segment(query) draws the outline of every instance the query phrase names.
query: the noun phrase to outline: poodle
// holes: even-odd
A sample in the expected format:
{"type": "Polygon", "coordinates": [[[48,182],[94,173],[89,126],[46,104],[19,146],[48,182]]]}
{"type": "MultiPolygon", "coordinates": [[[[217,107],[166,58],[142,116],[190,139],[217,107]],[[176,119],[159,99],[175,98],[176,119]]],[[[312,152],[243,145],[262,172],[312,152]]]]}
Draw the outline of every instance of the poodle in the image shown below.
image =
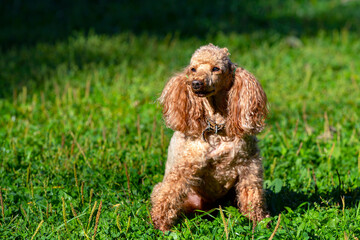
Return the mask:
{"type": "Polygon", "coordinates": [[[234,188],[235,198],[239,211],[255,223],[269,216],[264,198],[262,161],[257,144],[256,134],[264,128],[264,123],[267,113],[267,97],[260,84],[251,73],[231,62],[227,48],[220,48],[211,44],[201,47],[194,52],[190,61],[190,65],[170,79],[166,85],[159,99],[163,109],[163,115],[167,126],[175,131],[170,142],[164,177],[162,181],[155,186],[151,195],[151,215],[154,226],[162,231],[169,231],[181,214],[186,214],[198,209],[207,210],[234,188]]]}

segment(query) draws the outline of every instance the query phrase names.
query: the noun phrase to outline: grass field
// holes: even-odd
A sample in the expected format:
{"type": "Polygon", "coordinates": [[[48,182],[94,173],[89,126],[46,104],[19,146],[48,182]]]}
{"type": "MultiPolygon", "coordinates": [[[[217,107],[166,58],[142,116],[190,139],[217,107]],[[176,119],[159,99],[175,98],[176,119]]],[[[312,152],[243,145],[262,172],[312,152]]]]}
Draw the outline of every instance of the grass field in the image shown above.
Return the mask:
{"type": "MultiPolygon", "coordinates": [[[[207,9],[194,23],[194,27],[200,34],[185,30],[188,22],[178,22],[178,31],[172,30],[170,24],[157,28],[149,23],[131,25],[122,32],[110,27],[130,15],[123,15],[104,20],[105,27],[84,24],[70,29],[59,27],[59,33],[55,30],[59,23],[54,20],[41,21],[41,14],[26,22],[30,5],[25,4],[25,8],[4,7],[2,16],[4,20],[12,19],[15,10],[25,14],[8,26],[1,24],[8,34],[1,32],[0,79],[0,239],[160,239],[267,239],[275,232],[274,239],[360,239],[360,27],[360,1],[290,1],[277,8],[279,2],[255,1],[260,10],[244,16],[247,28],[230,30],[237,12],[228,15],[229,27],[200,17],[216,10],[207,9]],[[200,46],[210,42],[230,49],[232,60],[252,72],[262,84],[269,98],[270,114],[266,128],[259,136],[264,163],[266,196],[272,217],[258,224],[254,231],[251,222],[230,205],[191,217],[185,217],[169,232],[164,235],[152,227],[149,198],[153,186],[163,178],[167,147],[173,132],[164,126],[159,105],[156,101],[167,79],[175,72],[187,65],[193,51],[200,46]],[[33,27],[34,32],[21,28],[21,20],[33,27]],[[202,34],[202,25],[213,29],[207,34],[202,34]],[[265,227],[270,220],[271,227],[265,227]]],[[[146,12],[146,7],[139,12],[156,23],[164,20],[146,12]]],[[[194,9],[184,10],[185,16],[192,15],[194,9]]],[[[79,21],[75,14],[70,16],[73,22],[79,21]]],[[[46,11],[35,3],[34,8],[46,11]]],[[[114,11],[122,7],[115,4],[114,11]]]]}

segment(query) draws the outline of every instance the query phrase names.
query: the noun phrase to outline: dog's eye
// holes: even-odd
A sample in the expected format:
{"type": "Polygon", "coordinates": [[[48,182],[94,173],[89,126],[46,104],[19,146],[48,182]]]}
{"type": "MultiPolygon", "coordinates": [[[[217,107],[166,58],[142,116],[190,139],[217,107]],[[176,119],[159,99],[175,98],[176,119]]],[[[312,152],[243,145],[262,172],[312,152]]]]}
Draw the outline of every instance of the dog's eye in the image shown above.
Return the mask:
{"type": "Polygon", "coordinates": [[[193,72],[196,72],[196,69],[195,68],[191,68],[192,73],[193,72]]]}
{"type": "Polygon", "coordinates": [[[219,71],[220,69],[217,67],[213,67],[212,71],[215,72],[219,71]]]}

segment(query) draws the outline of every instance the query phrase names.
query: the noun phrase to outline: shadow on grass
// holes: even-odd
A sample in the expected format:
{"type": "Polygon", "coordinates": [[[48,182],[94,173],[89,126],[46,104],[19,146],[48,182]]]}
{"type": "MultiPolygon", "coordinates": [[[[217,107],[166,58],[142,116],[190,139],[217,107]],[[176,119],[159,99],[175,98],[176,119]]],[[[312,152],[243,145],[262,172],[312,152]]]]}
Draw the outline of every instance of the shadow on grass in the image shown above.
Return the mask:
{"type": "MultiPolygon", "coordinates": [[[[285,185],[280,192],[276,193],[270,189],[266,189],[265,195],[268,208],[272,217],[277,216],[288,208],[295,210],[300,207],[306,209],[315,207],[315,203],[323,207],[330,207],[337,206],[341,209],[343,208],[350,209],[356,207],[360,200],[360,187],[346,191],[336,187],[324,193],[319,193],[316,191],[312,193],[295,192],[285,185]]],[[[218,207],[220,205],[224,208],[230,206],[236,207],[235,196],[235,191],[232,189],[224,198],[217,201],[207,210],[210,214],[206,214],[206,212],[201,211],[187,215],[187,217],[192,218],[199,215],[208,220],[214,220],[213,216],[220,214],[218,207]]]]}
{"type": "Polygon", "coordinates": [[[211,34],[221,31],[225,32],[250,33],[256,31],[265,31],[286,35],[293,34],[297,35],[314,34],[320,30],[329,31],[346,28],[352,31],[359,31],[360,14],[358,10],[360,6],[359,1],[340,1],[336,2],[295,0],[289,1],[264,1],[260,0],[248,1],[243,0],[215,1],[164,0],[154,1],[138,0],[134,1],[126,0],[71,1],[67,0],[57,1],[35,0],[37,1],[7,1],[1,4],[0,13],[0,44],[4,49],[10,46],[17,46],[27,44],[34,44],[38,42],[52,42],[64,39],[78,31],[86,33],[91,30],[101,34],[114,34],[122,32],[147,33],[162,36],[175,32],[184,37],[193,37],[204,38],[211,34]]]}
{"type": "Polygon", "coordinates": [[[281,190],[280,192],[276,193],[268,189],[266,193],[267,204],[272,216],[277,215],[282,212],[288,207],[294,210],[300,206],[310,207],[310,208],[314,207],[315,202],[316,203],[322,206],[331,206],[336,205],[342,208],[343,206],[343,200],[347,209],[352,208],[356,206],[360,200],[360,188],[358,187],[349,191],[345,191],[336,187],[326,192],[322,193],[315,192],[311,193],[296,192],[285,186],[281,190]],[[302,205],[307,202],[309,204],[302,205]]]}

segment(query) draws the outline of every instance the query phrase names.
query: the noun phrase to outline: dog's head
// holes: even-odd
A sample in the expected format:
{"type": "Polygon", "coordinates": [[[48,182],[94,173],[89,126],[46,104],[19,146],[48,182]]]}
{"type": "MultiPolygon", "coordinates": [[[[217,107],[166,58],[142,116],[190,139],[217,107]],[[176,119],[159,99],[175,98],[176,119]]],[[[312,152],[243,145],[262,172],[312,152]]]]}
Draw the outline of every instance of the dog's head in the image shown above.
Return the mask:
{"type": "Polygon", "coordinates": [[[230,55],[227,48],[220,48],[211,44],[204,46],[200,47],[192,56],[189,66],[185,70],[187,74],[187,84],[191,86],[191,89],[194,94],[199,97],[209,97],[216,94],[221,90],[225,88],[229,89],[232,83],[232,79],[234,72],[235,65],[231,63],[231,62],[228,56],[230,55]]]}
{"type": "Polygon", "coordinates": [[[226,125],[225,129],[228,136],[236,136],[240,137],[247,134],[255,134],[262,130],[264,126],[264,121],[267,114],[267,99],[264,91],[260,84],[251,73],[231,62],[228,50],[209,44],[198,49],[192,56],[189,66],[184,69],[184,71],[172,77],[166,85],[159,100],[163,107],[163,113],[167,126],[174,130],[182,132],[188,135],[199,136],[207,126],[206,117],[207,114],[205,109],[203,100],[213,96],[222,97],[227,101],[226,114],[226,125]]]}

